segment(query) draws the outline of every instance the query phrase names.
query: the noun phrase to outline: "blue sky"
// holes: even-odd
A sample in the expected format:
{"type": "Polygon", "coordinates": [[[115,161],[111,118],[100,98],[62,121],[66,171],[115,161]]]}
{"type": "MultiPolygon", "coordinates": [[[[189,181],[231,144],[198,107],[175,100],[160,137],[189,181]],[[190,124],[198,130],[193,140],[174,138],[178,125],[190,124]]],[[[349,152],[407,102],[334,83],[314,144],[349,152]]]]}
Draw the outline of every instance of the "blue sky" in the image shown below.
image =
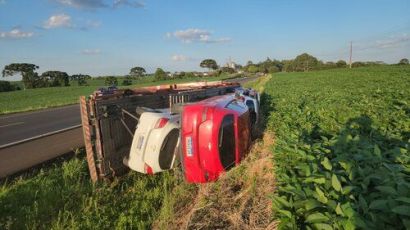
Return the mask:
{"type": "Polygon", "coordinates": [[[303,52],[307,52],[325,61],[348,60],[349,41],[353,41],[353,60],[379,60],[394,64],[404,57],[410,58],[410,0],[360,0],[336,1],[314,0],[310,1],[286,0],[271,1],[257,0],[242,1],[226,0],[191,1],[185,0],[143,0],[139,1],[131,0],[0,0],[0,68],[9,63],[18,62],[34,63],[40,66],[39,72],[50,70],[66,71],[70,74],[81,73],[94,75],[120,75],[127,74],[132,66],[141,66],[151,72],[160,67],[168,71],[191,70],[200,70],[199,63],[203,58],[213,58],[220,64],[224,64],[230,57],[239,64],[243,64],[250,60],[256,62],[264,60],[268,57],[272,59],[290,59],[303,52]]]}

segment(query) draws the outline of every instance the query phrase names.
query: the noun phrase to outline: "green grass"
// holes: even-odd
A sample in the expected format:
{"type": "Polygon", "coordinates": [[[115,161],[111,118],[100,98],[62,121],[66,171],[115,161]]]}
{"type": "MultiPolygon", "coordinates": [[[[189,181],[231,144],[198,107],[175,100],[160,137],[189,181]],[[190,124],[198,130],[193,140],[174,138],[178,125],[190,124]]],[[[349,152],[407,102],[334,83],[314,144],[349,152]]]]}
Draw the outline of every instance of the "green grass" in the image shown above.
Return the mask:
{"type": "Polygon", "coordinates": [[[306,73],[297,73],[275,74],[266,86],[263,105],[269,111],[268,128],[276,133],[276,146],[273,154],[276,168],[277,192],[273,201],[277,218],[281,221],[280,228],[307,229],[399,229],[410,228],[410,67],[385,66],[377,67],[332,70],[306,73]]]}
{"type": "Polygon", "coordinates": [[[87,165],[82,157],[72,159],[63,163],[54,165],[47,169],[43,170],[28,178],[22,178],[10,183],[4,183],[0,188],[0,229],[114,229],[147,229],[159,214],[159,210],[167,196],[168,192],[173,185],[174,179],[172,175],[168,173],[152,176],[146,176],[133,172],[111,183],[104,183],[93,185],[90,181],[87,165]]]}
{"type": "MultiPolygon", "coordinates": [[[[84,95],[89,95],[94,91],[101,87],[104,87],[104,80],[98,79],[88,80],[89,86],[77,86],[75,82],[71,82],[71,87],[57,87],[47,88],[31,89],[8,92],[0,92],[0,114],[5,114],[17,112],[28,111],[46,108],[66,105],[78,103],[79,96],[84,95]]],[[[223,75],[219,77],[213,77],[203,78],[197,77],[193,78],[158,81],[154,81],[152,77],[140,80],[134,80],[132,86],[126,86],[127,88],[136,87],[140,87],[160,84],[177,83],[196,81],[209,81],[220,80],[228,78],[228,75],[223,75]]],[[[122,84],[120,80],[118,84],[122,84]]],[[[123,89],[125,86],[121,86],[123,89]]]]}

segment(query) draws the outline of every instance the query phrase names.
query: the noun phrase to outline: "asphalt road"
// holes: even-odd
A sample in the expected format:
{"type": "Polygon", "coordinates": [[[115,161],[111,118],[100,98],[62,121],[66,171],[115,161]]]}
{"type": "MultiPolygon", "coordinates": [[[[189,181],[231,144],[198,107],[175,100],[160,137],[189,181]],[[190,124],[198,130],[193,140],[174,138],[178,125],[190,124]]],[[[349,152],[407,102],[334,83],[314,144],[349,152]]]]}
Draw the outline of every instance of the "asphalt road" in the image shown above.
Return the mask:
{"type": "Polygon", "coordinates": [[[66,106],[55,108],[47,109],[31,112],[27,112],[0,116],[0,146],[15,142],[34,137],[77,125],[81,124],[80,109],[79,104],[66,106]]]}

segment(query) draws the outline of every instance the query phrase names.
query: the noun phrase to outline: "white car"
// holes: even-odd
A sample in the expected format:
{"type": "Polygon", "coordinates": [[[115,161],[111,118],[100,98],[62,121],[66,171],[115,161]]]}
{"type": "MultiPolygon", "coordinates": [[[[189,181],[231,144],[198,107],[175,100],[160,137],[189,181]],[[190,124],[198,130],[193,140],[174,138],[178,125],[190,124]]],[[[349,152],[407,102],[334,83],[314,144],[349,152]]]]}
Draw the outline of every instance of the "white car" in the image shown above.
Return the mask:
{"type": "Polygon", "coordinates": [[[252,89],[245,89],[241,88],[236,90],[236,94],[244,98],[244,102],[247,106],[249,110],[250,114],[251,120],[252,125],[256,124],[259,120],[260,112],[260,97],[258,92],[252,89]]]}
{"type": "Polygon", "coordinates": [[[179,144],[180,114],[173,114],[169,113],[169,110],[151,110],[146,112],[142,112],[138,122],[136,130],[134,134],[129,156],[124,158],[123,163],[133,170],[146,174],[153,174],[170,169],[172,168],[177,154],[176,154],[179,144]]]}

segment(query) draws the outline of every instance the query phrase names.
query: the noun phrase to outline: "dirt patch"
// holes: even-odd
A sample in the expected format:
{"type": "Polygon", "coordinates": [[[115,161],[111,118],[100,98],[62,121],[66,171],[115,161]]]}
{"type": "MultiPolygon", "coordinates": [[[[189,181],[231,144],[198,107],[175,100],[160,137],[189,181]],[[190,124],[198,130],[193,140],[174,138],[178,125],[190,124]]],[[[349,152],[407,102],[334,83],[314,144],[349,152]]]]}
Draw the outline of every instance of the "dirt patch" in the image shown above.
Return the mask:
{"type": "Polygon", "coordinates": [[[195,188],[191,190],[191,195],[186,196],[184,200],[176,201],[173,207],[173,216],[164,223],[154,225],[154,229],[161,229],[165,227],[168,229],[275,229],[277,224],[272,218],[272,204],[271,197],[275,188],[275,183],[272,156],[272,147],[274,143],[274,134],[266,131],[262,138],[255,142],[247,158],[239,165],[220,177],[218,181],[213,183],[198,185],[193,185],[195,188]],[[183,201],[184,205],[178,205],[183,201]]]}

